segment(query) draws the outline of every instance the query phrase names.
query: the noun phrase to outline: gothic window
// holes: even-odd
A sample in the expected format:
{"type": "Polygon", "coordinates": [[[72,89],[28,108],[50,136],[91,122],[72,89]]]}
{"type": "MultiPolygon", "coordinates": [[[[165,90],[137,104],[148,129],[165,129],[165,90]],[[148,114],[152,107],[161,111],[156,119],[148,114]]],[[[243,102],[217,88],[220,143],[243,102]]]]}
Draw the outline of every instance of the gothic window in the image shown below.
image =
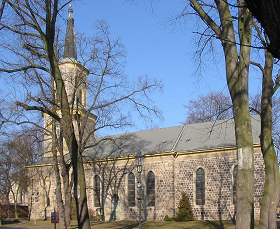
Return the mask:
{"type": "Polygon", "coordinates": [[[153,172],[151,170],[149,173],[148,171],[147,178],[147,206],[155,206],[155,176],[153,172]]]}
{"type": "Polygon", "coordinates": [[[129,207],[134,207],[135,205],[135,177],[133,173],[130,173],[128,176],[128,203],[129,207]]]}
{"type": "Polygon", "coordinates": [[[205,205],[205,173],[203,169],[201,168],[199,168],[196,172],[196,204],[199,205],[205,205]]]}
{"type": "Polygon", "coordinates": [[[237,176],[238,166],[236,165],[233,170],[233,182],[232,186],[233,200],[233,204],[236,204],[236,200],[237,200],[236,196],[236,192],[237,176]]]}
{"type": "Polygon", "coordinates": [[[95,175],[94,178],[94,206],[96,207],[100,207],[100,177],[97,175],[95,175]]]}

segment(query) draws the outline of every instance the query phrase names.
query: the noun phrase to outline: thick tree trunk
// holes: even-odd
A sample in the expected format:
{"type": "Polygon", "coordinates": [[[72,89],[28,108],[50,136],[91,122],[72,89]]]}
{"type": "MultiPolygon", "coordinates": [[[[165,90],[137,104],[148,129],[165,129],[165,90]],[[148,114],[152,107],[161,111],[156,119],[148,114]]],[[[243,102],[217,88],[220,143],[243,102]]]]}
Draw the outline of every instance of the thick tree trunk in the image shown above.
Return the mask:
{"type": "MultiPolygon", "coordinates": [[[[233,104],[233,109],[235,124],[235,130],[237,150],[238,160],[237,191],[236,224],[236,229],[254,228],[254,199],[253,195],[254,187],[254,157],[253,142],[249,107],[248,84],[248,75],[250,60],[250,52],[252,21],[250,13],[240,6],[238,31],[239,30],[240,47],[239,58],[237,54],[237,46],[235,40],[234,28],[232,23],[232,19],[227,4],[223,1],[219,1],[219,9],[222,26],[223,26],[222,39],[226,64],[226,73],[228,86],[233,104]]],[[[242,1],[238,1],[239,6],[243,4],[242,1]]]]}
{"type": "Polygon", "coordinates": [[[85,176],[82,157],[79,152],[78,145],[75,136],[73,135],[72,139],[71,150],[72,154],[71,155],[71,160],[73,165],[74,183],[74,196],[76,203],[77,212],[78,228],[81,229],[90,229],[90,221],[88,211],[86,192],[86,185],[85,176]]]}
{"type": "Polygon", "coordinates": [[[235,130],[237,146],[238,162],[237,188],[237,195],[236,218],[236,228],[239,229],[249,228],[254,229],[254,197],[253,193],[254,189],[254,156],[252,136],[250,115],[249,112],[242,111],[244,108],[236,109],[236,113],[237,111],[239,115],[235,115],[235,130]]]}
{"type": "Polygon", "coordinates": [[[90,221],[89,217],[87,201],[86,188],[86,182],[84,168],[82,156],[79,153],[78,164],[78,176],[80,192],[79,203],[79,208],[78,213],[79,211],[80,217],[79,228],[84,229],[90,229],[90,221]]]}
{"type": "Polygon", "coordinates": [[[61,173],[62,180],[63,182],[64,202],[65,216],[65,220],[67,227],[70,227],[71,221],[71,209],[72,195],[71,190],[73,185],[72,185],[70,177],[71,177],[70,172],[71,174],[69,165],[66,165],[64,156],[63,141],[63,137],[62,139],[63,133],[63,128],[64,127],[60,126],[60,135],[59,150],[61,155],[59,161],[61,173]]]}
{"type": "Polygon", "coordinates": [[[230,93],[233,105],[233,109],[235,124],[235,130],[238,159],[237,195],[236,228],[239,229],[249,229],[254,227],[254,206],[253,195],[254,185],[253,142],[249,107],[248,84],[248,75],[250,60],[251,32],[252,28],[252,19],[249,11],[245,8],[242,0],[237,0],[239,13],[238,16],[238,30],[240,46],[239,56],[235,35],[235,29],[233,23],[233,19],[227,1],[221,0],[215,0],[216,6],[218,12],[221,25],[216,24],[214,20],[203,9],[203,4],[196,0],[188,0],[191,2],[191,6],[198,14],[205,23],[212,29],[215,34],[221,41],[224,53],[226,65],[226,73],[227,83],[230,93]]]}
{"type": "Polygon", "coordinates": [[[56,122],[53,118],[52,127],[52,152],[53,156],[54,166],[56,181],[56,187],[55,191],[57,204],[59,214],[59,218],[60,228],[63,229],[67,229],[67,226],[65,220],[65,212],[64,205],[62,197],[61,180],[61,178],[59,170],[59,165],[57,157],[57,147],[56,141],[57,143],[56,132],[56,126],[55,122],[56,122]]]}
{"type": "Polygon", "coordinates": [[[272,107],[273,85],[272,75],[273,65],[273,55],[266,50],[266,59],[263,77],[263,79],[261,109],[261,147],[263,155],[265,166],[265,172],[266,174],[264,191],[261,208],[260,229],[276,229],[276,210],[279,200],[279,196],[280,178],[278,161],[275,150],[273,142],[272,133],[272,107]]]}
{"type": "Polygon", "coordinates": [[[235,124],[236,144],[237,144],[238,162],[237,189],[236,225],[236,229],[254,228],[254,155],[252,131],[249,104],[248,81],[250,58],[250,52],[252,24],[252,18],[249,11],[243,9],[244,5],[243,1],[238,1],[239,9],[238,32],[241,45],[240,46],[240,51],[238,69],[238,78],[235,82],[235,91],[230,95],[232,95],[235,124]]]}
{"type": "Polygon", "coordinates": [[[60,157],[59,163],[60,165],[61,175],[63,184],[64,200],[65,219],[65,220],[67,227],[70,227],[71,219],[71,201],[72,197],[71,190],[72,186],[70,183],[69,172],[65,163],[64,157],[60,157]]]}

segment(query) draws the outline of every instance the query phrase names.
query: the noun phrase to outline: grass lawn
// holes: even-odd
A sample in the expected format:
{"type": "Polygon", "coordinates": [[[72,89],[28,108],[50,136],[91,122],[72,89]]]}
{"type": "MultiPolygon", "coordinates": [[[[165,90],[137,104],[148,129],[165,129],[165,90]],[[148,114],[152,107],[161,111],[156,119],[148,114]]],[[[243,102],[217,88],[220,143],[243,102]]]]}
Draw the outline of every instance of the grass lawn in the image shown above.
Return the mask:
{"type": "MultiPolygon", "coordinates": [[[[142,222],[142,229],[234,229],[235,225],[230,221],[201,221],[179,222],[170,222],[158,221],[156,222],[152,221],[147,222],[142,222]]],[[[51,221],[45,221],[37,220],[37,225],[34,225],[34,221],[19,220],[17,221],[4,221],[0,227],[1,228],[24,228],[51,229],[55,226],[49,222],[51,221]]],[[[138,229],[138,222],[134,221],[116,221],[114,222],[91,222],[91,228],[96,229],[138,229]]],[[[71,228],[73,229],[77,229],[77,222],[73,221],[71,228]]],[[[59,229],[59,224],[57,224],[55,228],[59,229]]],[[[257,223],[256,221],[255,228],[257,228],[258,221],[257,223]]]]}

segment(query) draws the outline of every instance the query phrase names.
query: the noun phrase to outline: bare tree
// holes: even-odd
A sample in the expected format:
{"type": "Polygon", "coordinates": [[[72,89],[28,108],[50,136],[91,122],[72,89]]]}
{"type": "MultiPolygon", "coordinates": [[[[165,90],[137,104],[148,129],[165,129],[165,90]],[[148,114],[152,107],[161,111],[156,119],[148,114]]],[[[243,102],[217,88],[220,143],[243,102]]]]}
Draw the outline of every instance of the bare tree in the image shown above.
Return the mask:
{"type": "MultiPolygon", "coordinates": [[[[261,136],[260,136],[262,151],[264,159],[265,165],[266,176],[263,199],[262,198],[261,216],[260,220],[261,224],[260,228],[268,229],[273,228],[277,228],[275,216],[277,207],[277,203],[279,202],[279,195],[280,177],[278,160],[277,158],[273,141],[273,131],[272,108],[272,101],[273,95],[279,86],[274,84],[272,75],[273,65],[273,57],[271,53],[266,50],[265,52],[266,58],[265,65],[262,72],[263,76],[262,88],[261,111],[261,136]]],[[[277,78],[279,79],[279,75],[277,78]]]]}
{"type": "Polygon", "coordinates": [[[232,108],[232,104],[229,96],[221,92],[210,92],[205,95],[199,95],[199,97],[198,98],[194,100],[190,100],[187,105],[183,106],[187,109],[187,112],[186,123],[195,123],[208,122],[218,120],[228,119],[233,118],[232,108]]]}
{"type": "MultiPolygon", "coordinates": [[[[112,202],[113,208],[110,216],[110,220],[115,220],[116,216],[116,206],[113,202],[118,200],[114,199],[124,190],[120,190],[124,177],[131,172],[132,172],[135,166],[130,160],[128,156],[134,153],[136,154],[140,148],[140,146],[136,144],[137,140],[135,138],[136,136],[132,134],[125,134],[127,135],[114,136],[103,138],[98,138],[100,143],[93,149],[92,153],[88,156],[89,162],[93,164],[93,170],[96,175],[95,176],[100,183],[100,187],[98,188],[94,186],[93,189],[95,196],[95,203],[102,209],[104,209],[106,200],[111,200],[112,202]],[[127,157],[127,160],[119,160],[120,157],[127,157]]],[[[105,221],[105,213],[103,210],[102,220],[105,221]]],[[[94,182],[96,185],[96,179],[94,182]]]]}
{"type": "MultiPolygon", "coordinates": [[[[265,93],[253,96],[250,100],[250,105],[251,113],[259,115],[262,117],[262,127],[261,142],[266,171],[266,180],[261,210],[261,224],[260,228],[275,228],[276,226],[275,217],[277,204],[273,204],[278,202],[279,194],[279,174],[277,158],[277,154],[275,153],[275,149],[279,149],[279,103],[280,105],[279,97],[272,97],[273,93],[273,89],[268,93],[266,87],[265,93]],[[270,105],[270,109],[266,107],[270,105]]],[[[219,93],[212,92],[205,96],[200,96],[197,100],[193,100],[185,107],[189,108],[187,119],[189,123],[212,121],[219,119],[218,114],[222,114],[222,111],[227,110],[231,107],[229,99],[225,100],[226,95],[223,96],[219,93]],[[212,104],[224,104],[224,106],[212,106],[212,104]],[[212,95],[218,95],[217,97],[213,97],[212,95]],[[228,104],[223,102],[228,101],[228,104]]],[[[263,85],[268,85],[272,84],[272,73],[273,59],[271,54],[266,59],[266,64],[264,68],[258,65],[264,75],[264,80],[263,85]]],[[[227,117],[223,118],[231,118],[233,113],[226,113],[227,117]]]]}
{"type": "MultiPolygon", "coordinates": [[[[218,0],[207,2],[194,0],[190,0],[190,6],[207,26],[206,30],[202,33],[211,37],[215,37],[220,40],[225,58],[227,83],[233,106],[233,110],[235,125],[235,131],[238,159],[237,194],[237,199],[236,228],[254,228],[254,201],[253,196],[254,184],[253,143],[249,105],[248,82],[248,77],[250,60],[252,21],[250,13],[244,6],[244,2],[239,0],[231,4],[226,1],[218,0]]],[[[187,6],[181,16],[185,16],[191,14],[187,6]]]]}
{"type": "MultiPolygon", "coordinates": [[[[213,36],[221,40],[226,61],[227,81],[233,104],[233,109],[236,128],[236,139],[238,151],[238,160],[245,159],[242,170],[238,172],[237,201],[237,228],[253,228],[253,209],[249,205],[253,206],[252,192],[254,184],[250,184],[250,197],[242,194],[242,192],[246,192],[244,188],[247,185],[245,181],[250,176],[253,180],[252,165],[252,150],[250,137],[245,140],[247,137],[238,131],[242,130],[245,134],[251,128],[249,124],[247,131],[241,127],[250,121],[248,117],[248,67],[250,63],[258,66],[261,70],[263,77],[262,87],[261,112],[261,141],[262,151],[266,167],[266,179],[261,210],[261,228],[276,228],[275,216],[276,208],[275,203],[277,203],[279,198],[279,170],[273,142],[272,123],[272,96],[279,87],[279,78],[277,75],[274,80],[272,76],[273,63],[273,59],[270,53],[265,52],[265,64],[263,68],[261,64],[250,61],[250,54],[252,27],[253,23],[256,31],[256,36],[261,41],[261,45],[255,46],[259,48],[268,47],[268,50],[272,49],[273,44],[269,43],[267,37],[263,38],[261,31],[256,23],[252,19],[242,1],[237,1],[237,4],[224,1],[213,1],[213,3],[190,0],[191,6],[211,30],[207,29],[201,34],[206,37],[206,42],[213,36]],[[235,19],[238,23],[237,40],[234,36],[234,26],[235,19]],[[245,116],[238,114],[242,110],[247,112],[245,116]],[[240,46],[239,53],[237,59],[237,42],[240,46]],[[248,152],[247,157],[242,153],[243,149],[248,152]],[[213,12],[217,12],[219,17],[215,16],[213,12]],[[234,80],[234,74],[239,76],[234,80]],[[244,140],[242,148],[240,142],[244,140]]],[[[186,10],[181,16],[188,14],[186,10]]]]}
{"type": "MultiPolygon", "coordinates": [[[[265,168],[266,175],[265,180],[264,192],[262,200],[260,224],[260,228],[266,229],[271,228],[277,228],[275,216],[277,207],[277,203],[279,202],[279,190],[280,180],[279,165],[275,147],[277,148],[277,134],[278,136],[277,126],[278,120],[277,109],[279,106],[277,99],[275,96],[276,92],[279,87],[279,81],[280,77],[278,73],[275,78],[273,75],[274,59],[272,53],[269,52],[269,49],[265,49],[265,62],[264,66],[252,62],[252,64],[256,66],[260,69],[262,76],[262,90],[261,99],[254,103],[259,105],[260,109],[259,113],[261,117],[261,133],[260,138],[263,157],[264,158],[265,168]],[[273,105],[274,107],[274,113],[273,110],[273,105]]],[[[263,36],[262,35],[257,25],[255,23],[255,28],[257,29],[260,39],[263,44],[268,43],[267,37],[263,36]]]]}
{"type": "Polygon", "coordinates": [[[17,207],[18,203],[27,202],[27,200],[24,201],[23,198],[27,196],[27,187],[29,183],[29,179],[27,171],[25,166],[27,166],[39,160],[41,156],[39,152],[42,152],[42,140],[38,132],[27,128],[23,128],[22,130],[14,133],[9,137],[2,143],[0,156],[1,160],[0,168],[1,174],[1,189],[7,196],[11,195],[15,209],[15,217],[18,218],[18,211],[17,207]]]}
{"type": "MultiPolygon", "coordinates": [[[[54,156],[54,166],[57,166],[56,152],[59,152],[61,157],[64,153],[69,153],[73,170],[74,184],[74,196],[76,200],[78,224],[80,228],[90,228],[89,216],[88,212],[83,154],[90,148],[95,146],[94,138],[97,131],[104,127],[119,128],[124,126],[131,125],[130,115],[133,110],[138,112],[141,117],[150,118],[154,115],[158,116],[159,112],[153,105],[150,95],[155,89],[160,88],[160,84],[156,81],[151,81],[146,76],[140,77],[136,83],[130,83],[123,72],[125,53],[119,40],[111,41],[109,34],[108,27],[104,22],[99,23],[97,37],[88,41],[83,39],[84,48],[78,49],[82,53],[83,63],[77,60],[76,43],[65,41],[63,59],[59,61],[60,53],[59,44],[56,40],[57,36],[57,20],[62,10],[72,1],[54,0],[36,2],[30,1],[7,1],[1,24],[5,33],[1,33],[3,40],[1,48],[11,55],[11,58],[1,58],[0,63],[2,72],[11,74],[14,85],[23,85],[23,98],[17,98],[16,104],[28,111],[42,112],[49,117],[49,135],[51,139],[50,150],[54,156]],[[65,65],[71,65],[73,71],[66,72],[65,65]],[[81,70],[73,75],[77,69],[81,70]],[[129,104],[131,109],[126,109],[129,104]]],[[[58,189],[57,192],[57,200],[60,204],[59,211],[63,212],[64,205],[58,189]]],[[[69,9],[68,23],[73,27],[72,9],[69,9]]],[[[70,167],[65,167],[61,175],[69,180],[66,175],[70,167]]],[[[60,187],[59,172],[56,168],[57,187],[60,187]]],[[[66,220],[61,220],[61,228],[67,228],[66,220]]],[[[75,37],[71,36],[71,41],[75,41],[75,37]]],[[[61,218],[65,219],[62,213],[61,218]]]]}
{"type": "Polygon", "coordinates": [[[226,61],[227,81],[233,104],[233,108],[236,130],[236,138],[238,153],[239,167],[237,185],[237,228],[253,228],[253,209],[249,205],[253,206],[252,192],[253,190],[253,184],[247,185],[245,181],[250,177],[253,181],[253,164],[252,149],[251,145],[252,141],[243,134],[248,132],[251,127],[247,124],[251,121],[248,117],[249,112],[248,107],[248,67],[250,63],[255,64],[261,68],[263,77],[261,113],[261,144],[266,166],[266,180],[262,205],[261,216],[261,224],[263,228],[276,228],[275,217],[276,206],[270,204],[277,203],[279,196],[278,184],[279,182],[279,170],[272,138],[272,115],[271,111],[272,105],[272,96],[279,86],[277,76],[274,82],[272,78],[273,58],[267,51],[265,54],[265,65],[262,69],[260,64],[250,62],[250,53],[252,26],[253,23],[259,38],[264,45],[268,41],[263,39],[260,31],[257,26],[253,21],[242,1],[237,1],[238,11],[238,33],[239,37],[238,42],[240,45],[239,57],[237,59],[237,50],[236,41],[234,37],[234,30],[233,23],[235,18],[231,15],[230,8],[234,9],[234,5],[223,1],[215,1],[216,7],[211,6],[191,0],[192,6],[199,15],[204,21],[214,32],[216,37],[221,39],[222,44],[226,61]],[[218,10],[223,31],[221,33],[213,17],[211,18],[205,9],[209,7],[218,10]],[[243,194],[246,186],[249,187],[250,197],[243,194]],[[248,130],[242,129],[242,125],[247,125],[248,130]],[[237,80],[233,80],[235,72],[238,76],[237,80]],[[244,164],[240,165],[240,160],[244,160],[244,164]],[[249,153],[244,158],[245,152],[249,153]],[[242,109],[245,113],[241,115],[242,109]],[[240,130],[244,131],[242,135],[240,130]]]}

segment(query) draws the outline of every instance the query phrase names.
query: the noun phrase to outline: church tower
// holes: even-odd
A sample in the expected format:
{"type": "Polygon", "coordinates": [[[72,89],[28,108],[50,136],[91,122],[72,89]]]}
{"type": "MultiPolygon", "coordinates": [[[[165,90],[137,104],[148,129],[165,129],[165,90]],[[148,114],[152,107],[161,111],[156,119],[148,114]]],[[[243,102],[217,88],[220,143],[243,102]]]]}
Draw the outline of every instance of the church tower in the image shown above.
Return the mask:
{"type": "MultiPolygon", "coordinates": [[[[93,130],[95,126],[96,116],[87,111],[87,83],[88,69],[86,68],[78,61],[77,56],[76,39],[75,34],[73,12],[72,6],[70,4],[69,8],[68,13],[66,33],[64,47],[63,59],[59,61],[59,67],[65,87],[68,98],[68,101],[72,110],[73,114],[79,114],[81,117],[82,126],[85,128],[84,135],[90,134],[93,130]]],[[[52,156],[51,149],[51,140],[50,131],[45,131],[46,133],[44,137],[44,156],[48,157],[52,156]]],[[[44,115],[44,126],[47,130],[51,130],[51,119],[49,115],[44,115]]],[[[80,137],[84,138],[85,136],[78,136],[79,131],[77,123],[74,122],[75,133],[78,140],[80,137]]],[[[60,114],[59,110],[57,114],[60,114]]]]}
{"type": "Polygon", "coordinates": [[[86,109],[87,105],[87,79],[88,71],[77,59],[77,52],[75,34],[73,12],[71,4],[68,11],[69,13],[67,20],[66,36],[65,37],[64,50],[63,59],[59,62],[59,66],[65,86],[68,97],[69,104],[73,106],[73,109],[79,108],[82,109],[86,109]]]}

